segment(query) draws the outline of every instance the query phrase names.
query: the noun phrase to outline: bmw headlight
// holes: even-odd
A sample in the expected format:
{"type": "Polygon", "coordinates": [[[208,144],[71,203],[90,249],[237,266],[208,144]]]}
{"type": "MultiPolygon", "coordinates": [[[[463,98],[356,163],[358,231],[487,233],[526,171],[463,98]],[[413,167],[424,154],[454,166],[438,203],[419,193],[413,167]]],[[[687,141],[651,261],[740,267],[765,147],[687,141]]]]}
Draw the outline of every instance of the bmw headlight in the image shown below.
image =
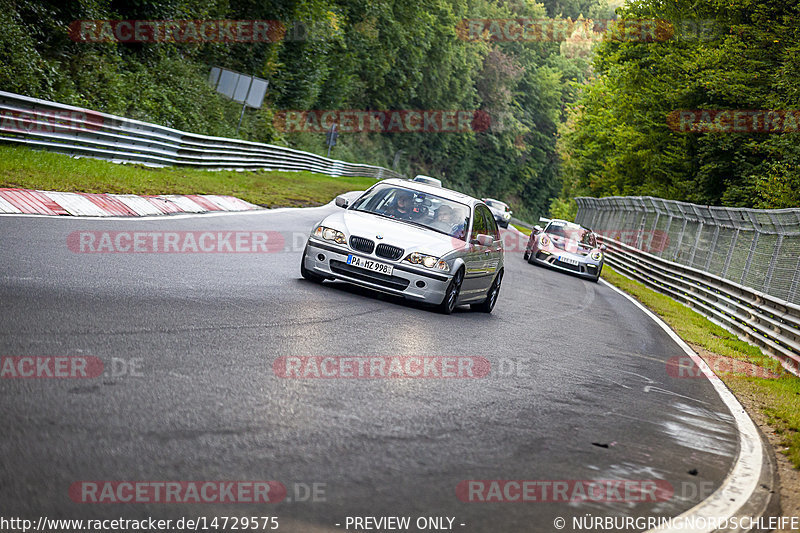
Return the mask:
{"type": "Polygon", "coordinates": [[[591,252],[591,259],[599,262],[602,258],[602,252],[598,250],[594,250],[596,251],[591,252]]]}
{"type": "Polygon", "coordinates": [[[330,228],[322,226],[318,226],[314,232],[314,236],[320,238],[338,243],[339,244],[346,244],[346,238],[343,232],[330,228]]]}
{"type": "Polygon", "coordinates": [[[428,255],[417,252],[413,252],[406,257],[405,260],[416,265],[422,265],[427,268],[435,269],[445,271],[449,271],[449,266],[445,261],[433,256],[428,255]]]}

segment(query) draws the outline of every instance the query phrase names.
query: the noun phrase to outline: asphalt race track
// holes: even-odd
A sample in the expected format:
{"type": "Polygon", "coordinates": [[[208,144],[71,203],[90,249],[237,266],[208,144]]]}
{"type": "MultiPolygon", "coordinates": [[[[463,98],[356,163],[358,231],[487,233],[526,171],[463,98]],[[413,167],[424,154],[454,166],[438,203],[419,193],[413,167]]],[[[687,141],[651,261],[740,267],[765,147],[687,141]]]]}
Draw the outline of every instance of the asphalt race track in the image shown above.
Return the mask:
{"type": "Polygon", "coordinates": [[[0,356],[93,356],[104,362],[104,375],[93,379],[0,379],[0,498],[6,515],[59,518],[278,516],[281,531],[332,531],[353,516],[453,517],[453,530],[468,532],[555,531],[556,516],[675,516],[698,503],[723,481],[738,450],[736,427],[729,412],[707,379],[672,378],[666,362],[684,354],[661,328],[609,287],[526,264],[519,249],[508,251],[502,292],[493,314],[474,313],[464,306],[448,317],[391,297],[337,283],[313,284],[298,276],[303,237],[333,207],[226,215],[122,220],[0,216],[0,356]],[[272,362],[286,356],[474,356],[486,358],[493,369],[487,377],[467,379],[300,379],[277,377],[272,362]],[[148,481],[275,480],[287,487],[287,498],[279,503],[75,503],[70,497],[70,486],[84,480],[148,481]],[[78,253],[67,245],[73,231],[279,231],[286,247],[273,253],[78,253]],[[455,491],[464,480],[618,480],[667,482],[673,492],[655,501],[464,502],[455,491]]]}

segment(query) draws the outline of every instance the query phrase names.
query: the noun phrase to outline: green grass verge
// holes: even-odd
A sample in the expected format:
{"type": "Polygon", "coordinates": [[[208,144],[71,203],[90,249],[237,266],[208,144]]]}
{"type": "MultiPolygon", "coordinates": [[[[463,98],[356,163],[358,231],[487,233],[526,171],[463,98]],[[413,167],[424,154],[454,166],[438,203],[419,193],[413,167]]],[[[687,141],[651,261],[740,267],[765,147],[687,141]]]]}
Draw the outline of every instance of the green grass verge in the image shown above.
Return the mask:
{"type": "Polygon", "coordinates": [[[800,379],[784,371],[777,361],[762,353],[760,349],[742,341],[732,334],[691,309],[663,294],[654,291],[642,284],[625,277],[606,265],[602,272],[602,278],[618,287],[635,298],[664,320],[682,338],[688,343],[712,353],[750,363],[780,374],[780,378],[751,377],[728,373],[720,376],[733,392],[739,396],[747,394],[756,399],[755,403],[766,417],[767,421],[782,437],[782,444],[787,448],[783,451],[795,467],[800,469],[800,379]]]}
{"type": "Polygon", "coordinates": [[[510,224],[513,226],[517,229],[524,234],[528,236],[530,235],[532,230],[516,224],[510,224]]]}
{"type": "Polygon", "coordinates": [[[340,193],[355,190],[363,190],[375,183],[375,179],[360,177],[334,177],[308,172],[247,171],[210,171],[179,167],[151,168],[138,165],[122,165],[100,160],[85,158],[76,159],[65,155],[48,152],[35,151],[25,147],[11,146],[0,146],[0,187],[14,187],[56,191],[149,194],[214,194],[235,196],[252,203],[271,207],[323,205],[340,193]]]}

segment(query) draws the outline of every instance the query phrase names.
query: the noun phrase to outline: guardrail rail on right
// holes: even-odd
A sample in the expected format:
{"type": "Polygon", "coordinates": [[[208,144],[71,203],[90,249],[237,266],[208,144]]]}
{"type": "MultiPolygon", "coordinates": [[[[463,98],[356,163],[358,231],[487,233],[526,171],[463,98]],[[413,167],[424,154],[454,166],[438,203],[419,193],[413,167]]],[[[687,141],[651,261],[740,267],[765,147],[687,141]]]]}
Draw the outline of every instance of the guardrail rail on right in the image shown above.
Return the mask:
{"type": "Polygon", "coordinates": [[[800,209],[768,211],[733,208],[713,208],[646,197],[578,198],[579,211],[575,221],[595,230],[607,246],[606,263],[622,274],[683,303],[744,340],[758,346],[781,363],[787,371],[800,376],[800,305],[719,274],[732,273],[741,280],[759,280],[748,272],[762,272],[761,288],[773,288],[771,292],[795,296],[800,275],[797,268],[775,275],[780,262],[785,268],[797,265],[800,246],[800,209]],[[721,273],[712,272],[696,266],[696,259],[701,253],[703,265],[719,264],[723,266],[721,273]],[[733,272],[730,265],[735,254],[746,255],[741,268],[733,272]],[[740,241],[744,246],[736,247],[740,232],[752,232],[740,241]],[[681,233],[669,233],[675,218],[681,233]],[[658,211],[663,202],[680,205],[658,211]],[[612,238],[627,235],[629,243],[612,238]],[[770,226],[758,223],[765,218],[773,222],[770,226]],[[735,219],[727,211],[734,211],[739,223],[730,223],[735,219]],[[672,235],[679,242],[667,243],[672,235]],[[765,243],[776,248],[765,250],[765,243]],[[682,212],[695,214],[681,217],[682,212]],[[707,218],[701,217],[705,213],[713,214],[707,218]],[[765,264],[758,263],[766,256],[765,264]],[[719,246],[720,238],[726,246],[719,246]],[[721,257],[714,257],[715,249],[721,257]],[[717,216],[721,211],[726,217],[717,216]]]}

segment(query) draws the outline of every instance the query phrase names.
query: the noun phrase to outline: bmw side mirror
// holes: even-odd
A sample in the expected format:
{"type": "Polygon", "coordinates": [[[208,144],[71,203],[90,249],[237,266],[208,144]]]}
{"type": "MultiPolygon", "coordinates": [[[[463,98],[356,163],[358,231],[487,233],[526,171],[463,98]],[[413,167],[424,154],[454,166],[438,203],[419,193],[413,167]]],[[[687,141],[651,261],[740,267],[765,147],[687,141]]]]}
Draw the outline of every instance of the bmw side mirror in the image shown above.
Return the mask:
{"type": "Polygon", "coordinates": [[[335,205],[342,208],[347,208],[349,204],[349,201],[343,196],[337,196],[335,199],[335,205]]]}
{"type": "Polygon", "coordinates": [[[495,240],[489,235],[483,234],[479,234],[475,238],[471,240],[471,244],[476,244],[482,246],[491,246],[495,240]]]}

